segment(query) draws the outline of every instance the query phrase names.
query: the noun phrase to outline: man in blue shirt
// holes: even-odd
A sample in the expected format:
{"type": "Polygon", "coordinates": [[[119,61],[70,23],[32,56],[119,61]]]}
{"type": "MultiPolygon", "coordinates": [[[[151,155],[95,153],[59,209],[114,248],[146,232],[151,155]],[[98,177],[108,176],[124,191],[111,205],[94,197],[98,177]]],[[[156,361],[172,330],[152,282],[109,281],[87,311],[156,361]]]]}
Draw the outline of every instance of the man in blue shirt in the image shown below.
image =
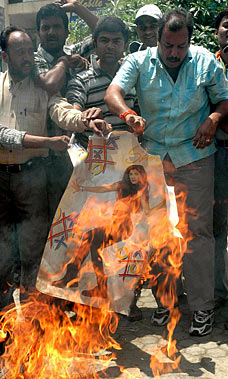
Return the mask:
{"type": "MultiPolygon", "coordinates": [[[[189,331],[191,335],[202,336],[211,333],[214,316],[214,282],[213,265],[214,243],[212,222],[213,206],[213,175],[215,146],[213,140],[217,126],[221,119],[228,114],[228,86],[222,69],[215,56],[202,47],[190,46],[190,41],[193,30],[193,23],[191,15],[183,9],[177,8],[165,14],[160,23],[158,33],[158,47],[149,48],[145,51],[135,53],[128,56],[107,91],[105,99],[111,111],[125,121],[137,135],[144,130],[142,145],[149,153],[160,156],[163,162],[167,184],[174,185],[178,205],[179,217],[183,215],[179,206],[181,199],[186,195],[186,204],[184,212],[187,219],[188,233],[182,232],[184,238],[189,238],[189,232],[192,236],[188,243],[187,251],[183,259],[183,267],[189,307],[193,315],[189,331]],[[126,106],[122,96],[135,85],[142,117],[138,115],[126,106]],[[210,114],[210,102],[215,104],[215,111],[210,114]]],[[[152,324],[163,325],[169,321],[169,311],[158,302],[159,306],[152,317],[152,324]]]]}

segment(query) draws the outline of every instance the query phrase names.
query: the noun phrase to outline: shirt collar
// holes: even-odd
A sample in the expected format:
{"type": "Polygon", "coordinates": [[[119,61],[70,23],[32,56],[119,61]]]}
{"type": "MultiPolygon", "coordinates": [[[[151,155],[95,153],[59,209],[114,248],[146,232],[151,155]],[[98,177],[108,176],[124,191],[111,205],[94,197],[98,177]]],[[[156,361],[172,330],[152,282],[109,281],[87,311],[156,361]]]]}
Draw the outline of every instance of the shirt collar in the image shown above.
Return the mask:
{"type": "Polygon", "coordinates": [[[37,51],[40,55],[41,54],[46,61],[51,64],[54,60],[56,58],[54,57],[44,49],[41,45],[40,43],[37,50],[37,51]]]}
{"type": "MultiPolygon", "coordinates": [[[[91,59],[91,64],[93,68],[93,69],[97,74],[101,74],[105,75],[104,74],[110,77],[111,78],[113,77],[108,73],[102,70],[99,65],[98,63],[98,59],[99,59],[97,55],[91,54],[90,61],[91,59]]],[[[120,65],[119,66],[120,68],[120,65]]]]}
{"type": "Polygon", "coordinates": [[[20,81],[16,83],[14,83],[12,78],[8,70],[7,69],[6,75],[8,82],[8,89],[10,90],[16,87],[17,86],[18,88],[21,84],[25,84],[26,85],[30,80],[30,76],[27,77],[20,81]]]}

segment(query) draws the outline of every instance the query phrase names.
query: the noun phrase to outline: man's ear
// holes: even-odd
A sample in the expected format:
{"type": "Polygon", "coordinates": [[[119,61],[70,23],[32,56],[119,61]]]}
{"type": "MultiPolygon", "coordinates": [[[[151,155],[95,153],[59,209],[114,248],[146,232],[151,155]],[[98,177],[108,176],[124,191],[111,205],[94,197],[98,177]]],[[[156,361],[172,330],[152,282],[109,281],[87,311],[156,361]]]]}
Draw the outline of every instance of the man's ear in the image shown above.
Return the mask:
{"type": "Polygon", "coordinates": [[[8,64],[8,54],[4,51],[2,51],[1,54],[2,58],[4,63],[8,64]]]}
{"type": "Polygon", "coordinates": [[[97,43],[96,40],[93,39],[93,44],[95,48],[97,47],[97,43]]]}

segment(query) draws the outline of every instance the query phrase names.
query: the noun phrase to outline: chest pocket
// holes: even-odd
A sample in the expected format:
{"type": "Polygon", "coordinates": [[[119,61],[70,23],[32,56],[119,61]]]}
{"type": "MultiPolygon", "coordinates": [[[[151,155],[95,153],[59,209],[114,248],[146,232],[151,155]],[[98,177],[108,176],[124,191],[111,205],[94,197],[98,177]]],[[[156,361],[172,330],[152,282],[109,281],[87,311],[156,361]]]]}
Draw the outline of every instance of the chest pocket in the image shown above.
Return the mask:
{"type": "Polygon", "coordinates": [[[26,115],[24,117],[25,122],[28,127],[28,130],[31,134],[36,135],[46,135],[46,112],[33,112],[27,111],[26,115]]]}

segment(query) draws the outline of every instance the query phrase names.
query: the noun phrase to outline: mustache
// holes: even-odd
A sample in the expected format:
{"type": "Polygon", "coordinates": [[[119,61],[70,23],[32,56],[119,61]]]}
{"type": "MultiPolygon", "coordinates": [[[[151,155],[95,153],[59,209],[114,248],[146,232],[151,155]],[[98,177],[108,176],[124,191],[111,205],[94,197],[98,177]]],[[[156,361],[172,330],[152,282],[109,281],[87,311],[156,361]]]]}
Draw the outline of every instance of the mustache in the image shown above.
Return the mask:
{"type": "Polygon", "coordinates": [[[31,67],[34,65],[32,63],[28,61],[24,61],[23,64],[23,66],[28,65],[31,67]]]}
{"type": "Polygon", "coordinates": [[[172,62],[176,62],[174,63],[180,62],[180,59],[179,58],[171,57],[167,57],[167,61],[172,62]]]}

